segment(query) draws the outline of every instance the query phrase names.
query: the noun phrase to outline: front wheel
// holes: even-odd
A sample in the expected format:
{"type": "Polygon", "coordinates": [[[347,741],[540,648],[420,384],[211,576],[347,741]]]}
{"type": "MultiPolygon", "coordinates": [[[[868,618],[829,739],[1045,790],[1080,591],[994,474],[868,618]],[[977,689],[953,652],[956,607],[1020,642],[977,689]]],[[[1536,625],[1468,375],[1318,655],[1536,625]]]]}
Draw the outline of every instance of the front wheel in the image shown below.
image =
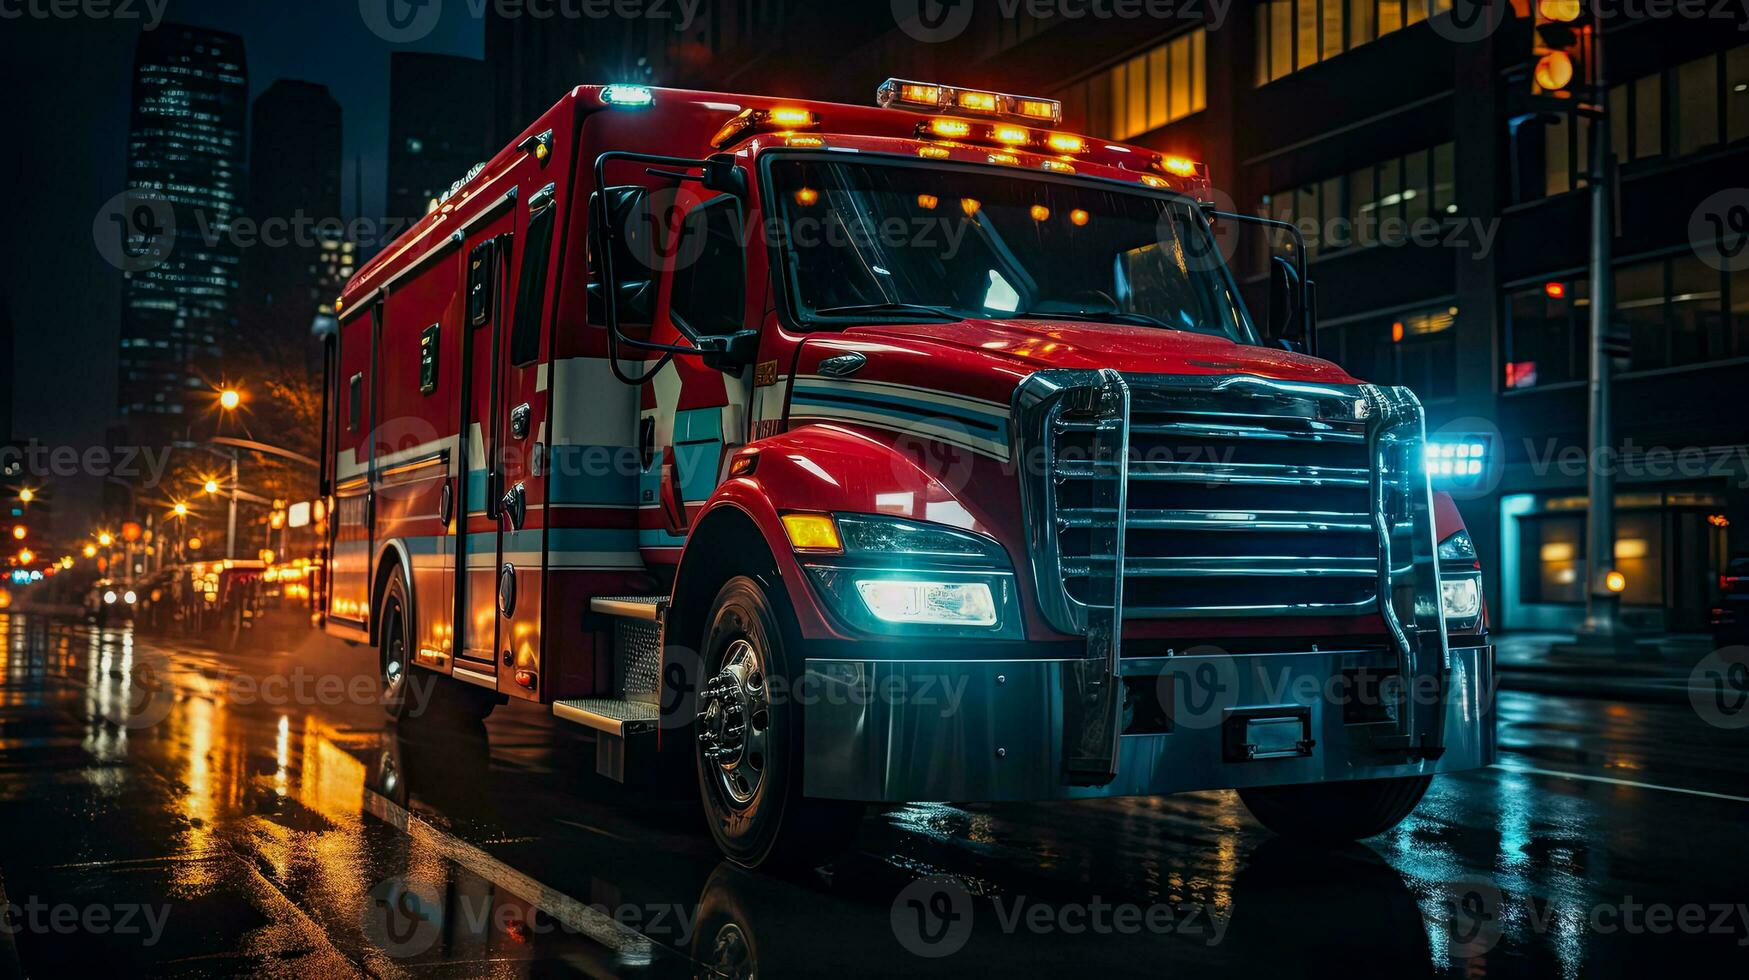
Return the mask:
{"type": "Polygon", "coordinates": [[[862,811],[861,804],[806,798],[802,793],[802,707],[791,698],[801,663],[786,648],[786,637],[794,637],[780,590],[775,598],[759,580],[743,576],[731,579],[718,593],[707,621],[703,645],[704,663],[694,740],[698,780],[709,830],[727,858],[748,868],[768,865],[815,866],[843,850],[854,836],[862,811]]]}
{"type": "Polygon", "coordinates": [[[1348,842],[1371,837],[1393,828],[1413,811],[1429,787],[1432,776],[1410,776],[1380,779],[1245,788],[1237,790],[1241,799],[1260,823],[1282,837],[1320,843],[1348,842]]]}

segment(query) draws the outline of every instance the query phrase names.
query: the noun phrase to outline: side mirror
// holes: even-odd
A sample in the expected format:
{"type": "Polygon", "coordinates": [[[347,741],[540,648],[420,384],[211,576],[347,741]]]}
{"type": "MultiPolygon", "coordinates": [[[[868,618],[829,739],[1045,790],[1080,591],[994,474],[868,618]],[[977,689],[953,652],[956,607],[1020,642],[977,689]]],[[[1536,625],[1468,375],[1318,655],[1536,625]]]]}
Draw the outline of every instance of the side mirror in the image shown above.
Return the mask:
{"type": "Polygon", "coordinates": [[[748,197],[749,188],[746,170],[737,164],[734,155],[719,152],[706,159],[702,168],[702,186],[706,189],[728,194],[744,201],[748,197]]]}
{"type": "Polygon", "coordinates": [[[1271,260],[1268,312],[1268,332],[1271,339],[1281,341],[1292,341],[1298,339],[1300,279],[1298,272],[1287,258],[1275,255],[1271,260]]]}
{"type": "MultiPolygon", "coordinates": [[[[621,324],[646,325],[652,321],[656,288],[652,271],[655,267],[648,256],[641,257],[633,246],[634,241],[651,244],[648,234],[656,234],[656,229],[640,229],[637,224],[648,207],[649,189],[641,186],[612,186],[606,189],[607,211],[606,220],[616,229],[638,231],[639,235],[621,234],[613,237],[614,254],[611,262],[616,280],[614,296],[621,324]]],[[[588,285],[590,323],[605,323],[604,283],[599,273],[596,280],[588,285]]],[[[602,193],[591,195],[592,228],[599,226],[602,193]]],[[[598,235],[591,235],[591,246],[596,255],[595,267],[600,271],[606,268],[599,258],[603,246],[598,235]]]]}

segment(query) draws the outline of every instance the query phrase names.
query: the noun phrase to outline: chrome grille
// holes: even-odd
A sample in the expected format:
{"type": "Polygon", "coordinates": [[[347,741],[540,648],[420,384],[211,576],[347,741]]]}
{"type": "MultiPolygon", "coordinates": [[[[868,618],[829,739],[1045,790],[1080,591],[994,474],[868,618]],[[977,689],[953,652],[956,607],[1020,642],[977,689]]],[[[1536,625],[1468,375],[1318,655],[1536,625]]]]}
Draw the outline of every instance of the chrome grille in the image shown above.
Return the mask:
{"type": "Polygon", "coordinates": [[[1380,611],[1381,550],[1408,509],[1402,476],[1409,472],[1408,443],[1384,445],[1368,428],[1383,404],[1363,386],[1288,383],[1244,376],[1179,377],[1127,375],[1128,419],[1080,417],[1072,409],[1073,372],[1053,372],[1046,385],[1029,379],[1016,405],[1022,443],[1043,449],[1026,457],[1029,472],[1023,484],[1043,609],[1054,622],[1078,632],[1121,556],[1123,617],[1129,619],[1208,617],[1356,615],[1380,611]],[[1121,465],[1098,450],[1102,431],[1127,422],[1127,457],[1121,465]],[[1114,507],[1110,484],[1122,478],[1124,507],[1114,507]]]}

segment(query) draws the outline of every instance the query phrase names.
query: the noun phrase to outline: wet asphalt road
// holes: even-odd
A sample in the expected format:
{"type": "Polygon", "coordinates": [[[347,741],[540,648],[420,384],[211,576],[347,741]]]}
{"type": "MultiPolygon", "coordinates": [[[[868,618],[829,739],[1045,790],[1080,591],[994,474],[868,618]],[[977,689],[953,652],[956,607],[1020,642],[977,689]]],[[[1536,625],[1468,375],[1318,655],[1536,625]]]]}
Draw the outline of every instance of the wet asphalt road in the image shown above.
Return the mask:
{"type": "Polygon", "coordinates": [[[229,649],[0,612],[0,884],[9,917],[0,935],[0,975],[157,974],[726,976],[1079,973],[1101,975],[1615,976],[1749,965],[1748,729],[1721,730],[1682,706],[1502,693],[1500,767],[1438,779],[1418,811],[1392,834],[1341,850],[1305,849],[1271,837],[1225,791],[1120,801],[999,806],[920,805],[869,814],[854,852],[823,871],[788,877],[746,873],[718,860],[691,800],[620,787],[594,777],[590,740],[529,706],[502,708],[484,725],[386,724],[374,702],[371,652],[298,631],[251,637],[229,649]]]}

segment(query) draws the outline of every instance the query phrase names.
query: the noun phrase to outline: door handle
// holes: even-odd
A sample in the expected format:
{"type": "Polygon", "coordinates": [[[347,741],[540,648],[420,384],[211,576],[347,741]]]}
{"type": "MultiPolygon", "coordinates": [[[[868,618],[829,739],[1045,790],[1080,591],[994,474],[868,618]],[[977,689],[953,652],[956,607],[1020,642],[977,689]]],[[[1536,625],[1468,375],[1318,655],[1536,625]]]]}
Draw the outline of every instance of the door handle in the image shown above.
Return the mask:
{"type": "Polygon", "coordinates": [[[510,417],[510,430],[513,438],[522,439],[528,436],[531,413],[530,404],[525,402],[512,409],[510,417]]]}
{"type": "Polygon", "coordinates": [[[526,517],[526,490],[521,482],[506,491],[500,505],[501,512],[510,518],[511,525],[513,530],[521,530],[526,517]]]}

